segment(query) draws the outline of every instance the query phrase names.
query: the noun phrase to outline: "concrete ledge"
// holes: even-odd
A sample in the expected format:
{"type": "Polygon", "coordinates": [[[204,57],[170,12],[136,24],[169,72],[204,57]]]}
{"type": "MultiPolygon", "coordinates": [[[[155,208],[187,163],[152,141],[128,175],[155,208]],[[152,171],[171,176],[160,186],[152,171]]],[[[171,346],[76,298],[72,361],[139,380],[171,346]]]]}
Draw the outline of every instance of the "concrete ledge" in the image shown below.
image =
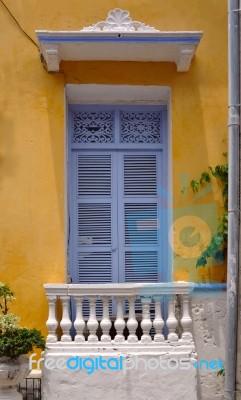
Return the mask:
{"type": "MultiPolygon", "coordinates": [[[[43,367],[42,394],[42,400],[56,400],[61,398],[61,400],[89,400],[99,400],[103,398],[107,400],[155,400],[160,398],[161,393],[165,394],[165,400],[197,400],[196,387],[196,369],[192,365],[195,360],[191,351],[189,353],[180,351],[180,353],[175,355],[176,359],[180,360],[184,359],[185,369],[177,368],[173,369],[175,363],[171,358],[169,354],[138,354],[138,361],[136,360],[137,355],[118,353],[125,358],[125,368],[117,370],[112,370],[108,369],[104,370],[99,368],[90,374],[79,364],[72,363],[73,368],[77,365],[75,370],[66,369],[62,370],[58,369],[49,370],[43,367]],[[166,364],[169,361],[169,367],[163,368],[159,367],[160,355],[166,364]]],[[[95,358],[101,356],[107,361],[114,357],[118,357],[116,353],[101,354],[96,352],[88,354],[88,358],[95,358]]],[[[52,356],[54,358],[61,357],[49,351],[44,353],[46,358],[52,356]]],[[[83,353],[71,355],[74,357],[83,357],[83,353]]],[[[63,354],[61,356],[67,361],[69,357],[63,354]]]]}

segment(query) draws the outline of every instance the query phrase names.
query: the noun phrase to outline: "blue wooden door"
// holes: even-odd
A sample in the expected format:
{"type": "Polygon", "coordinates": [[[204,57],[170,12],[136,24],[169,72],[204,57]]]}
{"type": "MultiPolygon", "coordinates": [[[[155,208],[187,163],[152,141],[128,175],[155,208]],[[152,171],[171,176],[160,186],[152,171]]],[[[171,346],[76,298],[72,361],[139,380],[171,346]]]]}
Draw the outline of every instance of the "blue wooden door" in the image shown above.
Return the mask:
{"type": "Polygon", "coordinates": [[[73,177],[75,178],[74,191],[74,196],[72,224],[73,224],[74,253],[73,264],[74,262],[73,277],[75,283],[110,283],[114,281],[118,281],[118,271],[113,267],[118,264],[117,239],[117,192],[115,188],[116,183],[115,174],[115,162],[113,152],[102,151],[98,152],[77,150],[73,153],[73,177]]]}
{"type": "Polygon", "coordinates": [[[118,231],[119,265],[119,281],[124,282],[156,282],[161,281],[161,262],[162,258],[161,245],[161,233],[160,229],[161,209],[160,198],[158,195],[158,188],[161,184],[162,166],[161,160],[162,156],[162,151],[138,151],[120,152],[118,156],[118,161],[119,173],[118,180],[119,184],[118,193],[118,231]]]}
{"type": "Polygon", "coordinates": [[[69,270],[74,283],[147,282],[157,282],[163,280],[163,270],[166,250],[164,245],[166,234],[165,229],[166,225],[160,193],[166,185],[167,171],[165,160],[166,114],[165,106],[70,106],[70,130],[69,157],[70,161],[68,198],[69,202],[70,237],[69,244],[69,270]]]}

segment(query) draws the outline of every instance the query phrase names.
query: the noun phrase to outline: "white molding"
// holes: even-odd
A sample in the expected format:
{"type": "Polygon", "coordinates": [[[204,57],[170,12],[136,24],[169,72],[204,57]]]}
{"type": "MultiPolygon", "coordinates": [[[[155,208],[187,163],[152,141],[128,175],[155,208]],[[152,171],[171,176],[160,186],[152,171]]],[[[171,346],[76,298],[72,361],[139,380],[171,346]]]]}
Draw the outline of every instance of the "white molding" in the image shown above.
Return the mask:
{"type": "Polygon", "coordinates": [[[168,86],[136,85],[114,85],[92,84],[67,84],[65,92],[66,92],[67,102],[70,104],[154,104],[169,104],[171,92],[171,88],[168,86]]]}
{"type": "Polygon", "coordinates": [[[56,44],[52,44],[50,45],[46,45],[43,49],[43,53],[44,61],[45,59],[47,66],[49,72],[59,70],[60,56],[60,52],[59,50],[60,46],[56,44]]]}
{"type": "Polygon", "coordinates": [[[156,29],[138,21],[132,21],[130,14],[127,10],[124,10],[117,8],[108,13],[108,17],[107,17],[106,21],[101,21],[88,27],[83,28],[81,32],[98,32],[102,31],[113,32],[131,32],[135,31],[142,32],[160,32],[156,29]]]}
{"type": "Polygon", "coordinates": [[[46,31],[40,30],[36,31],[40,49],[43,58],[47,66],[48,71],[53,72],[59,72],[59,61],[90,61],[94,60],[105,61],[113,61],[172,62],[177,65],[177,71],[187,71],[203,34],[201,31],[177,31],[163,32],[138,21],[132,21],[127,10],[116,9],[109,12],[107,19],[96,23],[79,31],[46,31]]]}
{"type": "Polygon", "coordinates": [[[44,288],[48,296],[54,296],[52,295],[63,296],[78,296],[106,295],[123,296],[138,295],[146,297],[161,295],[165,294],[169,295],[180,294],[185,295],[189,295],[193,292],[194,288],[194,282],[189,282],[177,281],[179,282],[143,283],[124,283],[88,284],[44,284],[44,288]]]}
{"type": "Polygon", "coordinates": [[[176,59],[177,71],[180,72],[184,72],[188,70],[189,70],[193,56],[194,56],[195,48],[192,46],[184,46],[179,48],[179,54],[178,54],[176,59]]]}

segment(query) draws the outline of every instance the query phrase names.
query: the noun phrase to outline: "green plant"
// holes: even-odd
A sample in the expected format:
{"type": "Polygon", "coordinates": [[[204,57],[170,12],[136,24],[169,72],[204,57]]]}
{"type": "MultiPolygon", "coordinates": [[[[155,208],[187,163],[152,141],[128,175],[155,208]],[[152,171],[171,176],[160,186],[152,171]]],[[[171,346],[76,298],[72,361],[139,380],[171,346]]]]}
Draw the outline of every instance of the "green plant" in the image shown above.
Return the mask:
{"type": "MultiPolygon", "coordinates": [[[[208,258],[213,258],[220,262],[224,260],[226,256],[227,249],[228,227],[228,162],[218,165],[214,168],[209,166],[207,171],[202,172],[200,178],[197,180],[191,180],[190,185],[194,194],[198,192],[201,188],[204,185],[211,182],[211,178],[213,177],[217,179],[221,187],[223,199],[223,207],[224,211],[219,223],[216,234],[212,237],[210,243],[204,252],[200,256],[197,261],[196,267],[206,266],[208,258]]],[[[227,157],[227,153],[223,153],[224,156],[227,157]]]]}
{"type": "Polygon", "coordinates": [[[2,313],[0,316],[0,357],[9,357],[13,359],[33,351],[34,347],[44,350],[45,348],[45,342],[44,338],[39,330],[33,329],[28,329],[24,327],[19,326],[19,322],[20,320],[18,316],[14,314],[8,314],[8,302],[15,300],[14,293],[10,289],[8,285],[0,282],[0,308],[2,313]]]}
{"type": "Polygon", "coordinates": [[[14,294],[10,289],[9,285],[5,284],[4,285],[1,281],[0,283],[0,308],[2,312],[2,314],[6,315],[8,311],[8,305],[7,303],[12,301],[15,299],[14,294]]]}
{"type": "Polygon", "coordinates": [[[217,372],[217,376],[225,376],[225,369],[221,369],[217,372]]]}

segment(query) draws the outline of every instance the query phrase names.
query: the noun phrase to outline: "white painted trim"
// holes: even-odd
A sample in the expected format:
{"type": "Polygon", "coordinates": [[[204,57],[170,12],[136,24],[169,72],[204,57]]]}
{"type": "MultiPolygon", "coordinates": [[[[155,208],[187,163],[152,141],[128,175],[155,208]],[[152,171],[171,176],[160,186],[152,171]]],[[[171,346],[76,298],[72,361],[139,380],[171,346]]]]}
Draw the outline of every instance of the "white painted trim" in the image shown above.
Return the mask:
{"type": "Polygon", "coordinates": [[[64,89],[64,215],[65,213],[64,218],[65,225],[64,223],[64,228],[65,236],[64,234],[65,250],[66,248],[65,255],[65,270],[66,282],[69,283],[68,280],[69,269],[68,271],[69,264],[68,256],[69,228],[69,221],[68,198],[68,193],[67,189],[68,181],[69,156],[68,141],[68,102],[66,94],[66,86],[64,89]]]}
{"type": "Polygon", "coordinates": [[[162,295],[175,295],[173,294],[189,295],[194,291],[194,283],[192,282],[177,281],[179,282],[139,283],[112,283],[90,284],[52,284],[48,283],[43,285],[47,296],[62,296],[66,295],[71,296],[90,296],[97,295],[101,296],[105,295],[122,296],[129,296],[133,295],[147,297],[162,295]]]}
{"type": "MultiPolygon", "coordinates": [[[[169,196],[168,203],[168,214],[167,218],[168,230],[168,234],[169,240],[171,239],[173,244],[173,229],[170,234],[170,229],[172,228],[173,220],[173,170],[172,165],[173,161],[172,142],[172,94],[170,90],[170,93],[167,105],[167,125],[168,123],[167,129],[168,135],[167,139],[168,159],[167,165],[168,169],[168,179],[167,188],[169,196]]],[[[167,256],[168,264],[167,268],[171,275],[170,279],[173,280],[173,272],[174,258],[174,254],[169,243],[168,244],[168,254],[167,256]]]]}
{"type": "Polygon", "coordinates": [[[171,88],[167,86],[135,85],[113,85],[91,84],[84,84],[80,85],[76,84],[66,84],[66,96],[69,104],[144,104],[142,105],[149,104],[168,104],[170,98],[171,88]]]}

